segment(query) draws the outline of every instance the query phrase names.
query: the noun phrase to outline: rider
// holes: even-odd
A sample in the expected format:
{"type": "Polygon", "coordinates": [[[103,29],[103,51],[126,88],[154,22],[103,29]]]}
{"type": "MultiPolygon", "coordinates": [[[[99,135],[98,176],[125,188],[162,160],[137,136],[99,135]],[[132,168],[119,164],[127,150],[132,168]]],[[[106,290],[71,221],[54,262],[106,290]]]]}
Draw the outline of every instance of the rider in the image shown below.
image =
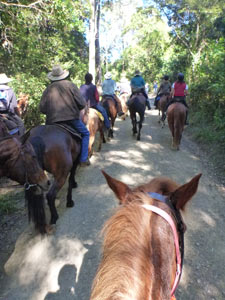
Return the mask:
{"type": "MultiPolygon", "coordinates": [[[[177,79],[177,81],[173,83],[171,93],[171,98],[172,98],[168,104],[167,104],[166,109],[166,111],[171,104],[176,102],[180,102],[183,104],[188,108],[188,106],[186,102],[186,97],[188,93],[188,86],[185,82],[184,79],[184,75],[183,73],[179,73],[177,79]]],[[[185,125],[188,125],[187,116],[188,118],[188,110],[187,111],[186,116],[185,125]]]]}
{"type": "Polygon", "coordinates": [[[12,79],[7,77],[7,75],[3,73],[4,74],[0,74],[0,114],[5,114],[8,120],[13,122],[18,126],[19,134],[21,137],[25,132],[24,123],[20,117],[20,113],[18,108],[17,105],[17,101],[16,96],[13,90],[13,89],[8,86],[8,83],[12,81],[12,79]]]}
{"type": "MultiPolygon", "coordinates": [[[[130,83],[132,92],[130,99],[131,99],[134,94],[140,92],[143,94],[146,99],[146,104],[149,110],[151,109],[150,102],[149,98],[148,100],[148,95],[146,94],[145,87],[145,82],[139,70],[136,70],[134,74],[134,77],[132,78],[130,83]]],[[[128,106],[129,104],[130,100],[129,102],[128,100],[128,106]]]]}
{"type": "Polygon", "coordinates": [[[115,100],[117,104],[118,116],[120,116],[124,115],[124,112],[122,110],[121,102],[119,98],[117,97],[115,93],[117,86],[116,87],[116,83],[113,79],[112,81],[112,76],[110,72],[107,72],[104,77],[105,77],[105,79],[102,85],[102,97],[110,96],[111,97],[115,100]]]}
{"type": "Polygon", "coordinates": [[[161,96],[165,95],[169,96],[171,91],[171,84],[169,80],[169,76],[168,75],[164,75],[163,80],[161,83],[156,96],[155,99],[155,100],[154,104],[157,109],[158,107],[158,101],[159,101],[161,96]]]}
{"type": "Polygon", "coordinates": [[[111,128],[110,127],[110,124],[107,113],[105,109],[102,105],[99,104],[99,94],[96,85],[95,86],[92,82],[93,78],[92,74],[88,73],[85,76],[85,84],[81,85],[80,90],[81,94],[86,101],[86,102],[90,101],[90,107],[95,109],[101,113],[103,115],[104,119],[104,124],[107,129],[111,128]]]}
{"type": "Polygon", "coordinates": [[[120,95],[121,96],[122,94],[126,94],[130,95],[131,91],[129,80],[124,76],[126,75],[123,75],[120,81],[119,87],[120,95]]]}
{"type": "Polygon", "coordinates": [[[40,111],[46,115],[46,124],[62,123],[67,124],[74,128],[81,134],[82,139],[81,148],[80,163],[81,167],[90,165],[88,157],[89,131],[80,119],[80,112],[86,105],[86,101],[81,95],[79,90],[76,85],[67,79],[69,75],[69,71],[63,70],[60,65],[55,65],[52,70],[47,76],[51,83],[44,91],[40,102],[40,111]]]}

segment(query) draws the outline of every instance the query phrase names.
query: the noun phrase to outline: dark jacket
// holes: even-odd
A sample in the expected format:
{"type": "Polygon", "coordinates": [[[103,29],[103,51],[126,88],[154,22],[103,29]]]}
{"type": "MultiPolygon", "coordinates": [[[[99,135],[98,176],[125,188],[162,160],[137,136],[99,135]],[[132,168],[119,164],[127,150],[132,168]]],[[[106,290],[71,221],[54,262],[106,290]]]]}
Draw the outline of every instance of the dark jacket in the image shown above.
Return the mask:
{"type": "Polygon", "coordinates": [[[89,84],[83,84],[80,88],[80,90],[81,94],[86,101],[86,102],[90,101],[90,107],[93,107],[97,105],[99,101],[99,98],[97,89],[95,85],[91,83],[89,84]]]}
{"type": "Polygon", "coordinates": [[[80,118],[80,111],[85,107],[86,103],[84,99],[81,95],[79,90],[75,84],[68,80],[62,80],[60,81],[55,81],[48,86],[44,92],[41,99],[40,104],[40,111],[46,115],[46,124],[51,124],[56,122],[72,120],[80,118]]]}

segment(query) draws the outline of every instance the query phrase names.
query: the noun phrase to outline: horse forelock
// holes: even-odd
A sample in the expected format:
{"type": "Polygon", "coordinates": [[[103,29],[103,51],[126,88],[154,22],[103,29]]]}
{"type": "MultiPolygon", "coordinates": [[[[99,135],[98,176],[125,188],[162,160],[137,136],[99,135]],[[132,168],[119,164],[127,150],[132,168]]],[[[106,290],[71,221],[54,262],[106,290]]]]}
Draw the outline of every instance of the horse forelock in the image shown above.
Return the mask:
{"type": "Polygon", "coordinates": [[[166,247],[173,249],[173,239],[171,240],[171,236],[167,224],[153,213],[146,210],[140,205],[145,204],[153,204],[154,200],[147,195],[141,192],[135,192],[133,196],[135,200],[124,206],[119,207],[116,212],[106,223],[103,229],[104,238],[103,245],[103,257],[102,262],[99,267],[99,271],[94,281],[93,296],[90,300],[123,299],[153,299],[157,299],[162,289],[170,291],[170,282],[168,278],[160,278],[160,281],[166,282],[164,287],[159,286],[154,282],[159,282],[159,277],[167,276],[168,270],[162,270],[166,267],[159,260],[159,252],[164,262],[167,253],[163,254],[161,242],[162,238],[166,241],[166,247]]]}

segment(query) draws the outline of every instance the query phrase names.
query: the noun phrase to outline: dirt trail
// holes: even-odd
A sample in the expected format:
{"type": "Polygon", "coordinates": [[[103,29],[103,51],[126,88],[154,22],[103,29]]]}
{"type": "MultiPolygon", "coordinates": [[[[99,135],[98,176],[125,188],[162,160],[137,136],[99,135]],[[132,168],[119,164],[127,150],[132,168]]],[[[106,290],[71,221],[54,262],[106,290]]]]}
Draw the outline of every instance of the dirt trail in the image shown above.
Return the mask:
{"type": "Polygon", "coordinates": [[[95,154],[91,159],[92,166],[78,170],[77,181],[79,186],[73,193],[73,197],[76,202],[75,208],[65,210],[65,201],[59,207],[60,218],[57,224],[56,233],[52,236],[41,237],[34,234],[32,226],[28,226],[17,240],[14,251],[4,266],[7,277],[3,276],[0,280],[0,299],[9,300],[28,300],[71,299],[88,300],[92,281],[99,261],[101,241],[99,237],[99,232],[103,224],[117,203],[112,191],[108,188],[100,170],[103,169],[112,176],[132,186],[145,182],[156,176],[167,175],[182,185],[198,173],[202,173],[198,192],[189,206],[185,218],[187,229],[185,236],[185,258],[182,278],[177,293],[177,299],[188,300],[220,300],[225,299],[225,237],[224,233],[225,223],[225,212],[224,208],[225,192],[224,187],[216,182],[201,158],[199,149],[196,144],[192,143],[184,135],[181,146],[181,150],[177,152],[170,150],[171,138],[167,125],[163,130],[159,125],[157,111],[147,111],[140,143],[133,138],[131,132],[131,124],[129,118],[125,121],[116,120],[115,138],[103,146],[101,153],[95,154]]]}

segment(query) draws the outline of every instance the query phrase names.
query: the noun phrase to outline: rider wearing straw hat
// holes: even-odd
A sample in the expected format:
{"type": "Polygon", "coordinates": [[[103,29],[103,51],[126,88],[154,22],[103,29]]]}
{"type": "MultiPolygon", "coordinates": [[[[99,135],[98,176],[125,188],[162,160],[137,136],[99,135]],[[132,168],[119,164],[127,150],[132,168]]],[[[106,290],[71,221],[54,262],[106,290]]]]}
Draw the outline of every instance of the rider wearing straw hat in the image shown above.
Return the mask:
{"type": "Polygon", "coordinates": [[[8,86],[8,83],[12,81],[12,79],[7,77],[6,73],[2,73],[1,75],[0,73],[0,115],[4,115],[7,119],[13,122],[18,126],[19,134],[20,136],[24,134],[25,131],[24,124],[21,118],[20,119],[20,114],[19,110],[17,106],[17,101],[16,96],[12,88],[8,86]]]}
{"type": "Polygon", "coordinates": [[[79,90],[77,86],[69,80],[65,80],[69,77],[69,73],[67,70],[63,70],[60,65],[55,65],[52,70],[47,76],[51,83],[46,89],[43,93],[40,103],[40,111],[46,115],[46,124],[63,123],[67,124],[74,128],[81,134],[82,138],[80,161],[80,166],[85,166],[90,165],[88,157],[89,131],[80,119],[80,111],[86,106],[86,102],[81,95],[79,90]]]}

